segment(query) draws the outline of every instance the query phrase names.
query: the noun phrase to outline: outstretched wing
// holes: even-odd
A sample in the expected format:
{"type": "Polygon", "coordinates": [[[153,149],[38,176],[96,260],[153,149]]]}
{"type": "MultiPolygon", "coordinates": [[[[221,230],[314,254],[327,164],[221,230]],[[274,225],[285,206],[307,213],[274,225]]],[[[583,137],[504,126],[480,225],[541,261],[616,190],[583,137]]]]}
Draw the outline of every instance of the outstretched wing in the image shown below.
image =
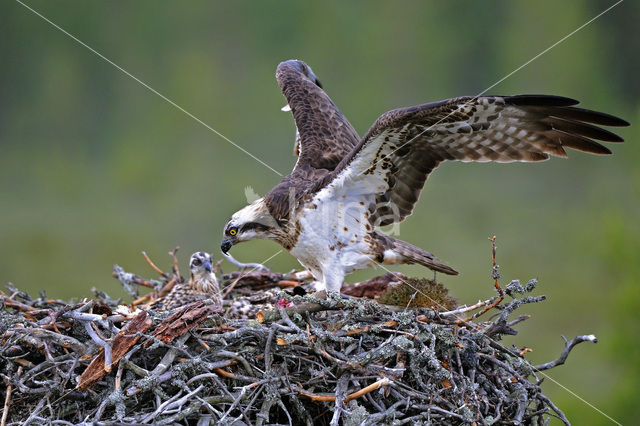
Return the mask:
{"type": "Polygon", "coordinates": [[[337,165],[349,154],[358,143],[360,138],[352,126],[322,89],[318,80],[311,70],[304,62],[297,60],[289,60],[279,64],[276,73],[276,78],[293,114],[297,130],[294,151],[298,156],[296,167],[309,166],[318,169],[334,170],[337,165]]]}
{"type": "Polygon", "coordinates": [[[565,147],[596,154],[611,154],[610,150],[596,141],[623,142],[622,138],[597,126],[628,126],[627,122],[611,115],[575,107],[577,101],[563,97],[540,95],[520,95],[516,96],[495,96],[465,97],[389,111],[378,118],[359,144],[340,164],[333,173],[333,180],[327,184],[335,190],[358,196],[369,203],[370,222],[378,227],[400,221],[410,215],[429,174],[442,161],[449,160],[487,162],[539,161],[548,159],[552,155],[566,158],[565,147]]]}

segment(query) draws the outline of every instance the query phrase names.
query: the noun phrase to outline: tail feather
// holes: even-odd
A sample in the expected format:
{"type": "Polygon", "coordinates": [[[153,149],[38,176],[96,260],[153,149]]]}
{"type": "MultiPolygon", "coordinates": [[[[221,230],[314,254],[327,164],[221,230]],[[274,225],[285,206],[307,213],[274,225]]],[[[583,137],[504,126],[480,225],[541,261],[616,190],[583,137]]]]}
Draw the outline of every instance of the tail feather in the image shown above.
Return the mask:
{"type": "Polygon", "coordinates": [[[399,263],[416,263],[424,266],[432,270],[450,275],[458,275],[459,273],[452,268],[444,264],[433,254],[406,242],[386,235],[382,237],[385,250],[392,250],[396,255],[400,255],[401,258],[399,263]]]}

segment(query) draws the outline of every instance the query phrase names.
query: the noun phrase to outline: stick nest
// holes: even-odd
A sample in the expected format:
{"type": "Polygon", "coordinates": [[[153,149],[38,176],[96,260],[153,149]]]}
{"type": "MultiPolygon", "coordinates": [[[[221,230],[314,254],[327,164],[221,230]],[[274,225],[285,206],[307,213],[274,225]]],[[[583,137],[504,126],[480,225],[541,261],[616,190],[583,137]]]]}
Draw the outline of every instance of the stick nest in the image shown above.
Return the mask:
{"type": "MultiPolygon", "coordinates": [[[[501,335],[517,333],[513,327],[529,316],[512,316],[523,305],[543,300],[545,296],[530,296],[536,285],[535,279],[523,286],[515,280],[504,289],[510,300],[502,305],[503,291],[488,300],[452,309],[450,296],[436,283],[408,279],[400,274],[389,274],[348,289],[366,297],[354,298],[301,296],[282,291],[280,297],[289,302],[261,311],[256,318],[225,318],[225,309],[200,300],[172,312],[158,312],[148,304],[181,279],[175,262],[172,274],[161,272],[159,280],[147,280],[116,267],[113,273],[133,296],[141,285],[154,290],[124,309],[124,303],[94,289],[95,299],[70,302],[48,299],[43,292],[35,299],[9,285],[7,293],[0,292],[0,373],[6,386],[0,392],[4,405],[2,422],[9,424],[75,424],[85,422],[104,422],[164,424],[335,424],[543,424],[552,415],[569,424],[564,414],[541,392],[539,372],[563,363],[572,347],[583,340],[595,341],[594,336],[581,336],[567,343],[559,359],[534,367],[524,358],[529,349],[508,347],[500,343],[501,335]],[[423,285],[420,292],[400,288],[406,300],[388,292],[399,282],[423,285]],[[429,289],[442,301],[427,308],[415,302],[429,297],[429,289]],[[483,322],[478,317],[488,311],[494,316],[483,322]],[[373,300],[381,295],[385,306],[373,300]]],[[[266,290],[307,284],[296,281],[295,274],[278,274],[265,271],[237,271],[222,278],[225,301],[266,290]]]]}

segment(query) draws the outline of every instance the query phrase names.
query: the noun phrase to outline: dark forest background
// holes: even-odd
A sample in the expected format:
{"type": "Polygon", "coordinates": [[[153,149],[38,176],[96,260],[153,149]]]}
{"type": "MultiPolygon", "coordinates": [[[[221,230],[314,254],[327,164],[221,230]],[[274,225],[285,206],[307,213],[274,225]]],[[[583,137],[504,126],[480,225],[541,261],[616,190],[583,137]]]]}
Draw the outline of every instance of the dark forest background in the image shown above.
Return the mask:
{"type": "MultiPolygon", "coordinates": [[[[46,22],[16,1],[3,1],[0,12],[0,278],[34,294],[43,289],[56,299],[89,296],[94,285],[115,296],[122,293],[110,275],[113,263],[144,275],[151,275],[139,252],[145,249],[161,267],[169,267],[168,251],[179,244],[183,269],[192,251],[210,250],[218,257],[222,227],[229,215],[245,204],[245,186],[263,195],[280,177],[46,22]]],[[[286,174],[296,161],[291,154],[294,132],[291,116],[279,110],[285,104],[274,78],[275,66],[284,59],[299,58],[311,65],[329,94],[362,135],[379,114],[390,109],[462,95],[476,95],[613,4],[609,1],[383,2],[301,2],[31,1],[27,4],[276,169],[286,174]]],[[[459,300],[468,304],[491,295],[489,235],[498,235],[498,261],[504,281],[537,277],[548,302],[526,308],[533,315],[507,343],[533,347],[532,362],[544,362],[558,355],[563,345],[560,335],[596,333],[601,343],[577,347],[566,365],[550,373],[554,379],[621,423],[632,424],[637,418],[637,390],[640,385],[640,309],[640,126],[619,130],[628,143],[612,146],[614,156],[600,157],[571,152],[569,160],[555,159],[544,163],[499,165],[446,163],[431,177],[414,214],[400,228],[400,237],[432,251],[462,272],[459,277],[439,277],[459,300]]],[[[635,124],[640,116],[640,30],[640,3],[627,0],[490,90],[493,94],[548,93],[578,98],[583,106],[615,114],[635,124]]],[[[547,378],[544,388],[576,424],[612,424],[608,419],[547,378]]],[[[240,260],[261,262],[280,250],[273,242],[254,242],[235,247],[232,253],[240,260]]],[[[275,270],[286,271],[299,266],[293,257],[283,252],[268,263],[275,270]]],[[[417,276],[431,273],[417,266],[397,269],[417,276]]],[[[384,271],[366,271],[349,277],[351,283],[384,271]]]]}

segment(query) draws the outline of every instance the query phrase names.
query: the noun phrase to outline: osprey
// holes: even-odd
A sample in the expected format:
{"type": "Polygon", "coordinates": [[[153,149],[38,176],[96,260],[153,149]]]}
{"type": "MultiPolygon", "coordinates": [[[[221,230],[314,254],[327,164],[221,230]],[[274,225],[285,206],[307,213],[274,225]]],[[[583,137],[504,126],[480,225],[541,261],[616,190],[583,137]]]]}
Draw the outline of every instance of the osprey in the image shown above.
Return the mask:
{"type": "Polygon", "coordinates": [[[623,142],[619,136],[598,126],[628,126],[627,122],[611,115],[575,107],[578,101],[564,97],[545,95],[490,96],[462,97],[389,111],[378,118],[362,139],[327,95],[309,66],[298,60],[288,60],[277,67],[276,78],[291,111],[297,128],[294,152],[298,157],[294,170],[267,194],[234,214],[224,228],[221,249],[225,254],[235,243],[255,239],[270,239],[282,245],[330,291],[338,292],[347,273],[381,264],[420,264],[435,271],[453,275],[458,273],[430,253],[379,231],[377,227],[401,221],[410,215],[428,176],[442,162],[448,160],[467,162],[528,162],[546,160],[551,156],[566,157],[565,147],[595,154],[611,154],[609,149],[595,141],[623,142]]]}
{"type": "Polygon", "coordinates": [[[211,255],[205,252],[197,252],[192,254],[190,261],[190,277],[188,282],[180,282],[176,283],[170,292],[156,303],[156,307],[163,310],[171,310],[199,300],[211,300],[216,306],[222,306],[222,296],[218,282],[213,269],[213,261],[211,255]]]}

